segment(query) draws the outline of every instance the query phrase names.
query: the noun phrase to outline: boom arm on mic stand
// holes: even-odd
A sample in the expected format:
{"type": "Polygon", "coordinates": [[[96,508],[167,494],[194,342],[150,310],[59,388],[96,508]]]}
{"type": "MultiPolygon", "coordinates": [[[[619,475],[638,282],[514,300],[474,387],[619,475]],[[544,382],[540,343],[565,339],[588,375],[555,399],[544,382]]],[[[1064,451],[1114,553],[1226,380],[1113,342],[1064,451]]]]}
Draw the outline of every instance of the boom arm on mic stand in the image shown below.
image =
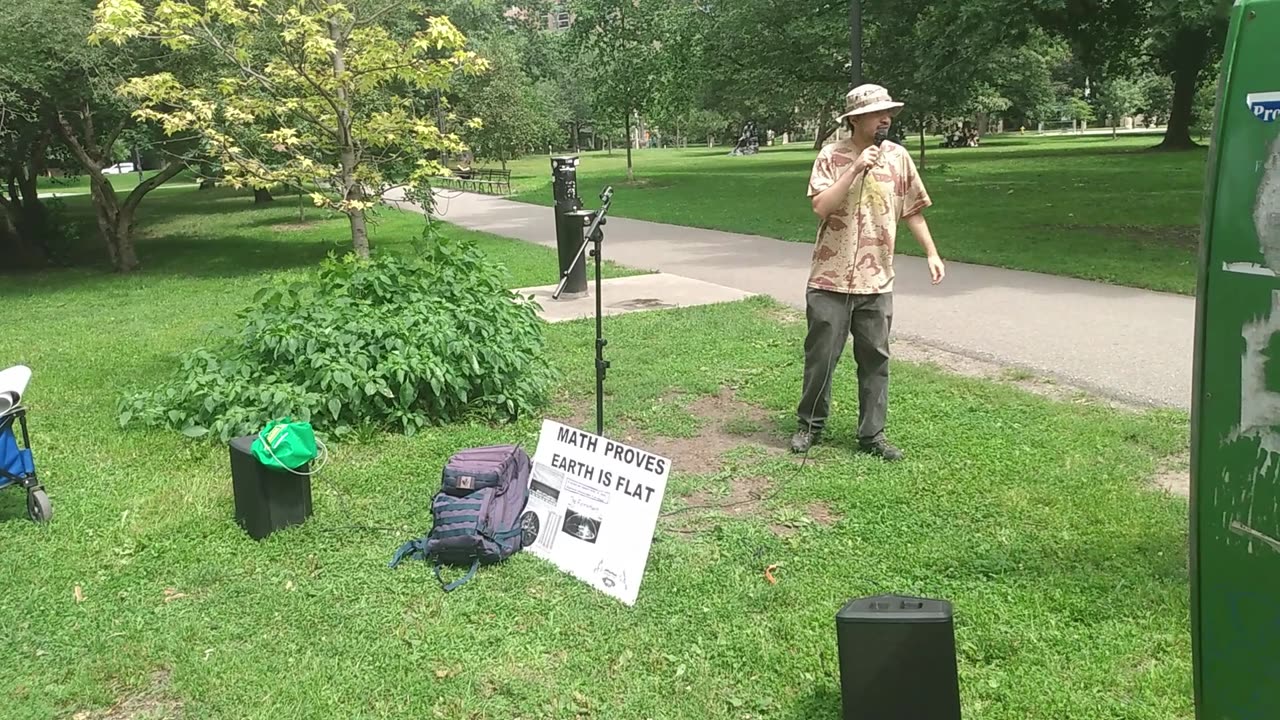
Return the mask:
{"type": "Polygon", "coordinates": [[[568,281],[570,274],[587,249],[588,242],[595,245],[590,254],[595,260],[595,310],[596,334],[596,434],[603,437],[603,387],[606,371],[611,364],[603,358],[603,350],[607,342],[603,337],[602,326],[601,267],[602,262],[601,247],[604,231],[600,228],[607,223],[606,216],[611,204],[614,189],[608,185],[600,195],[602,206],[597,211],[580,210],[568,213],[566,217],[580,217],[585,227],[583,242],[573,260],[562,274],[562,279],[552,295],[553,299],[558,299],[568,281]]]}
{"type": "Polygon", "coordinates": [[[594,254],[597,259],[597,274],[599,269],[598,264],[599,250],[598,245],[603,236],[598,227],[606,223],[606,215],[610,207],[614,189],[608,185],[600,196],[602,203],[601,209],[594,211],[580,210],[566,214],[571,217],[581,217],[587,228],[584,234],[584,239],[573,260],[562,274],[561,280],[551,297],[558,300],[561,295],[571,273],[582,256],[588,244],[593,242],[597,244],[594,254]]]}

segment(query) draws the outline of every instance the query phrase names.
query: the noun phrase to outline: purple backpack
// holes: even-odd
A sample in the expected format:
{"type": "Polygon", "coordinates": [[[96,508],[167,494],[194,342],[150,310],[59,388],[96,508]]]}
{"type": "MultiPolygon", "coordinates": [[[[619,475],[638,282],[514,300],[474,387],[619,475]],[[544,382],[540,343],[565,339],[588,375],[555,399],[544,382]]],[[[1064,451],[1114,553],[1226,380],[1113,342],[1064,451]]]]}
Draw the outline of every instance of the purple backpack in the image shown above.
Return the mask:
{"type": "Polygon", "coordinates": [[[525,547],[520,519],[528,499],[531,462],[527,453],[515,445],[497,445],[463,450],[452,456],[443,470],[441,488],[434,496],[432,504],[433,527],[428,534],[405,544],[396,552],[389,566],[394,568],[404,557],[417,557],[434,563],[434,573],[448,593],[470,580],[480,565],[501,562],[525,547]],[[447,565],[471,566],[465,577],[446,584],[441,575],[441,567],[447,565]]]}

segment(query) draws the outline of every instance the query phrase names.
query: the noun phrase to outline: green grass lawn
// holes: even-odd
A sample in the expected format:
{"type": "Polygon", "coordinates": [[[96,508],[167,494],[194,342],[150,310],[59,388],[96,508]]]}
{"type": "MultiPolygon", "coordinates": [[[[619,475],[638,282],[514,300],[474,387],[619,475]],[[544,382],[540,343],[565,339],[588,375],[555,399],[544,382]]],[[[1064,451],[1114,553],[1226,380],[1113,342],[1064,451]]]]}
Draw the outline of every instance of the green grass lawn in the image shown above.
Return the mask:
{"type": "MultiPolygon", "coordinates": [[[[1093,136],[1039,137],[1014,135],[989,137],[979,149],[938,149],[932,140],[926,150],[924,177],[935,204],[927,213],[938,247],[946,259],[1056,274],[1179,293],[1193,294],[1205,152],[1149,153],[1158,136],[1093,136]]],[[[636,179],[633,185],[625,180],[625,151],[584,154],[579,171],[579,190],[589,207],[606,184],[616,189],[612,215],[759,235],[806,243],[812,243],[817,224],[804,193],[815,154],[808,144],[766,148],[757,156],[728,157],[727,148],[649,149],[634,151],[636,179]]],[[[517,200],[551,205],[549,158],[540,155],[511,164],[517,200]]],[[[918,246],[904,230],[898,245],[903,253],[921,254],[918,246]]],[[[919,162],[919,147],[914,140],[907,145],[919,162]]]]}
{"type": "MultiPolygon", "coordinates": [[[[0,338],[0,364],[26,363],[36,372],[28,394],[36,462],[54,503],[55,521],[43,528],[26,521],[21,492],[0,492],[0,627],[1,690],[11,718],[679,718],[816,720],[840,715],[833,614],[849,598],[883,592],[913,593],[953,600],[966,718],[1016,720],[1192,718],[1185,501],[1153,492],[1144,485],[1160,459],[1185,447],[1186,417],[1165,412],[1121,413],[1088,402],[1056,403],[1007,386],[952,377],[929,367],[895,364],[889,430],[910,458],[889,466],[851,452],[856,412],[853,372],[847,364],[835,379],[836,415],[828,438],[802,468],[781,452],[800,385],[802,325],[769,300],[609,317],[607,431],[677,451],[666,510],[731,496],[745,486],[770,489],[751,512],[694,510],[662,520],[636,608],[627,608],[526,553],[481,574],[447,597],[421,562],[385,568],[398,544],[428,529],[430,498],[449,453],[467,446],[537,438],[537,419],[506,427],[457,426],[331,445],[332,461],[314,482],[315,518],[257,543],[234,525],[226,448],[159,432],[118,430],[114,402],[125,391],[159,382],[174,368],[176,356],[227,323],[274,271],[299,276],[343,242],[340,221],[295,230],[288,205],[255,210],[244,196],[189,192],[155,197],[141,229],[142,273],[121,277],[93,269],[58,271],[0,289],[8,321],[0,338]],[[743,436],[716,470],[693,474],[684,459],[715,433],[743,436]],[[736,415],[703,413],[707,398],[729,386],[737,395],[736,415]],[[766,582],[763,569],[776,564],[777,585],[766,582]]],[[[564,377],[551,415],[568,418],[591,404],[594,325],[590,321],[547,326],[550,352],[564,377]]],[[[555,282],[553,251],[482,235],[484,250],[508,268],[511,286],[555,282]]],[[[381,247],[405,251],[422,218],[388,215],[374,237],[381,247]]]]}

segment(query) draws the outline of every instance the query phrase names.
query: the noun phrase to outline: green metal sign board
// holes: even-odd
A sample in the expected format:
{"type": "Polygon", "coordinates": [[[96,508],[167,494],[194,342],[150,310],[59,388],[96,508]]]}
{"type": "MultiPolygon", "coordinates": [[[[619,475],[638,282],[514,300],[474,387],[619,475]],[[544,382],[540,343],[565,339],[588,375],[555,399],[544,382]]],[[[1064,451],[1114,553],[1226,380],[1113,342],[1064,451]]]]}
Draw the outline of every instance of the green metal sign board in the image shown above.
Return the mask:
{"type": "Polygon", "coordinates": [[[1223,63],[1216,122],[1209,159],[1197,307],[1192,431],[1191,500],[1192,624],[1197,717],[1201,720],[1275,720],[1280,717],[1280,0],[1240,0],[1234,4],[1223,63]]]}

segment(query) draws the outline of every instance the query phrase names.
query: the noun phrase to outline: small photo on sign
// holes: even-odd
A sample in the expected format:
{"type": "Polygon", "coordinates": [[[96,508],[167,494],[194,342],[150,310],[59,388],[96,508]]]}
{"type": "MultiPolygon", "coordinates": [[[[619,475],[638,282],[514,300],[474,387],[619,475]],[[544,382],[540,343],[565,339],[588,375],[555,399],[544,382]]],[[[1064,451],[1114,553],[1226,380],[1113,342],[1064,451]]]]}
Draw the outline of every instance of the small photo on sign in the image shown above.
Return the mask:
{"type": "Polygon", "coordinates": [[[536,541],[540,532],[540,522],[537,514],[532,511],[527,511],[522,515],[521,522],[522,545],[527,547],[533,545],[536,541]]]}
{"type": "Polygon", "coordinates": [[[538,498],[553,506],[558,502],[561,490],[537,479],[533,479],[530,484],[530,492],[538,496],[538,498]]]}
{"type": "Polygon", "coordinates": [[[562,532],[580,540],[594,544],[599,535],[600,520],[581,514],[571,509],[566,512],[562,528],[562,532]]]}

